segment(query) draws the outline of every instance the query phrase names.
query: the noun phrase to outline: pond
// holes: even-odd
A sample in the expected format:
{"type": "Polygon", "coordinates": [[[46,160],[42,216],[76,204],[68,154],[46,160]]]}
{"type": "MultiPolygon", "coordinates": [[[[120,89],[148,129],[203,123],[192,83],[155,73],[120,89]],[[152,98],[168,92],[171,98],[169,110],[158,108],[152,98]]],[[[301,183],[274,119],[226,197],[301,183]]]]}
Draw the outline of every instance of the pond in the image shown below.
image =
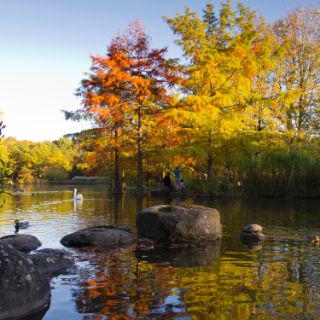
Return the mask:
{"type": "Polygon", "coordinates": [[[51,280],[52,292],[51,306],[42,319],[230,319],[320,319],[320,248],[313,246],[305,240],[308,235],[320,234],[320,202],[308,200],[259,200],[235,199],[203,200],[147,198],[136,198],[126,194],[116,202],[106,190],[97,188],[78,188],[84,197],[83,205],[76,205],[72,200],[72,187],[55,187],[29,190],[6,197],[6,202],[0,213],[0,236],[10,234],[14,231],[13,218],[19,217],[30,221],[30,228],[19,232],[34,235],[42,241],[42,247],[61,248],[60,240],[64,235],[88,226],[107,224],[135,227],[136,213],[143,208],[156,204],[180,202],[201,204],[218,209],[221,214],[223,229],[223,240],[218,244],[191,250],[179,250],[169,254],[165,252],[150,255],[136,252],[134,248],[108,250],[68,249],[75,257],[76,268],[51,280]],[[240,232],[247,223],[257,223],[263,226],[267,239],[260,247],[246,248],[239,239],[240,232]]]}

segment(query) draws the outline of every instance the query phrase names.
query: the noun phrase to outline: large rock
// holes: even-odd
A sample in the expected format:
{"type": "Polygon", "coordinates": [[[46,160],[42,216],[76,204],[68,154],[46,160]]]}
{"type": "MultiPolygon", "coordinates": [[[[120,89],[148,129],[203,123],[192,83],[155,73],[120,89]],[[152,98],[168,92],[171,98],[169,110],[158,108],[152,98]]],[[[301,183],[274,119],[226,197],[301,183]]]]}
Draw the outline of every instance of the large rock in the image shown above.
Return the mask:
{"type": "Polygon", "coordinates": [[[182,206],[159,205],[157,206],[149,207],[138,213],[136,221],[139,237],[148,238],[153,240],[157,243],[175,244],[182,243],[195,243],[219,240],[222,236],[222,229],[220,221],[220,213],[215,209],[195,205],[182,207],[182,206]]]}
{"type": "Polygon", "coordinates": [[[62,244],[67,247],[77,247],[92,246],[107,247],[122,246],[131,244],[135,242],[136,238],[131,232],[129,228],[125,228],[110,226],[98,226],[94,227],[91,227],[80,230],[66,236],[61,239],[62,244]]]}
{"type": "Polygon", "coordinates": [[[74,260],[68,252],[64,250],[55,249],[51,249],[45,248],[47,249],[38,250],[33,253],[29,257],[36,266],[43,272],[49,274],[57,274],[74,265],[74,260]]]}
{"type": "Polygon", "coordinates": [[[34,236],[25,234],[17,234],[13,235],[10,235],[0,238],[0,240],[6,243],[11,245],[21,252],[27,253],[31,251],[36,249],[41,246],[41,242],[34,236]]]}
{"type": "Polygon", "coordinates": [[[50,300],[50,287],[48,277],[36,268],[36,267],[26,255],[20,252],[0,239],[0,320],[5,319],[17,319],[34,313],[49,306],[50,300]]]}

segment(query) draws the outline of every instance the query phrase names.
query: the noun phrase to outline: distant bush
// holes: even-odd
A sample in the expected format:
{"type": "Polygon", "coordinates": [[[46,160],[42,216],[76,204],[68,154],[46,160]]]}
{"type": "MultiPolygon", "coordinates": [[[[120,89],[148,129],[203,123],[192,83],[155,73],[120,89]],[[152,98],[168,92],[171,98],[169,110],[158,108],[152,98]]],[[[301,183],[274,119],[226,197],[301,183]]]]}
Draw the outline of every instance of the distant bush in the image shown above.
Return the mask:
{"type": "Polygon", "coordinates": [[[63,168],[59,166],[50,166],[46,168],[43,175],[45,179],[47,179],[50,181],[62,181],[68,179],[68,172],[63,168]]]}

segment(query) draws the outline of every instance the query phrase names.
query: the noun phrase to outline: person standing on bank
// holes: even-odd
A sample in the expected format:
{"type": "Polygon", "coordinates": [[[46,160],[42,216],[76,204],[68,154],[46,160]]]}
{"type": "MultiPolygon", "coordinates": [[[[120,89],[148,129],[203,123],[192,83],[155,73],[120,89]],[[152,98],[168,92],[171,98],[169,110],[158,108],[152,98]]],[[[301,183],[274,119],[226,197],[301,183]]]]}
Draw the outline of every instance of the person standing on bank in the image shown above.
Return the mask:
{"type": "Polygon", "coordinates": [[[180,175],[181,171],[180,171],[179,167],[177,167],[173,170],[174,176],[174,184],[177,191],[179,189],[180,181],[180,175]]]}
{"type": "Polygon", "coordinates": [[[184,192],[186,189],[184,182],[184,181],[185,180],[181,179],[178,190],[180,192],[184,192]]]}

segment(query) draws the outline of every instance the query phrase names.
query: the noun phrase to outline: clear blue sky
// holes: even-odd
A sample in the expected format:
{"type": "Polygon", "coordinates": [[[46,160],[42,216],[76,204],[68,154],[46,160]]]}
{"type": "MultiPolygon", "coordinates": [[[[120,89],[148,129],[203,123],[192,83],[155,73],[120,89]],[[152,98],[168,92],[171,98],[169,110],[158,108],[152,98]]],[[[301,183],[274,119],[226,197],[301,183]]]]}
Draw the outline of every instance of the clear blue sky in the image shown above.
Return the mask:
{"type": "MultiPolygon", "coordinates": [[[[61,109],[77,109],[80,101],[74,96],[74,92],[83,76],[90,66],[89,54],[103,54],[109,41],[119,30],[124,29],[134,20],[139,19],[145,26],[147,33],[151,36],[153,46],[158,47],[168,46],[170,56],[179,56],[180,51],[173,43],[174,38],[170,29],[163,21],[162,16],[174,17],[177,12],[182,12],[186,5],[200,13],[208,0],[0,0],[0,111],[4,111],[4,117],[7,127],[4,133],[8,136],[37,141],[56,139],[67,133],[76,132],[88,126],[88,124],[65,121],[61,109]]],[[[296,7],[305,5],[320,6],[320,0],[243,0],[242,2],[264,16],[270,22],[282,17],[296,7]]],[[[218,5],[221,1],[215,0],[213,3],[218,5]]]]}

